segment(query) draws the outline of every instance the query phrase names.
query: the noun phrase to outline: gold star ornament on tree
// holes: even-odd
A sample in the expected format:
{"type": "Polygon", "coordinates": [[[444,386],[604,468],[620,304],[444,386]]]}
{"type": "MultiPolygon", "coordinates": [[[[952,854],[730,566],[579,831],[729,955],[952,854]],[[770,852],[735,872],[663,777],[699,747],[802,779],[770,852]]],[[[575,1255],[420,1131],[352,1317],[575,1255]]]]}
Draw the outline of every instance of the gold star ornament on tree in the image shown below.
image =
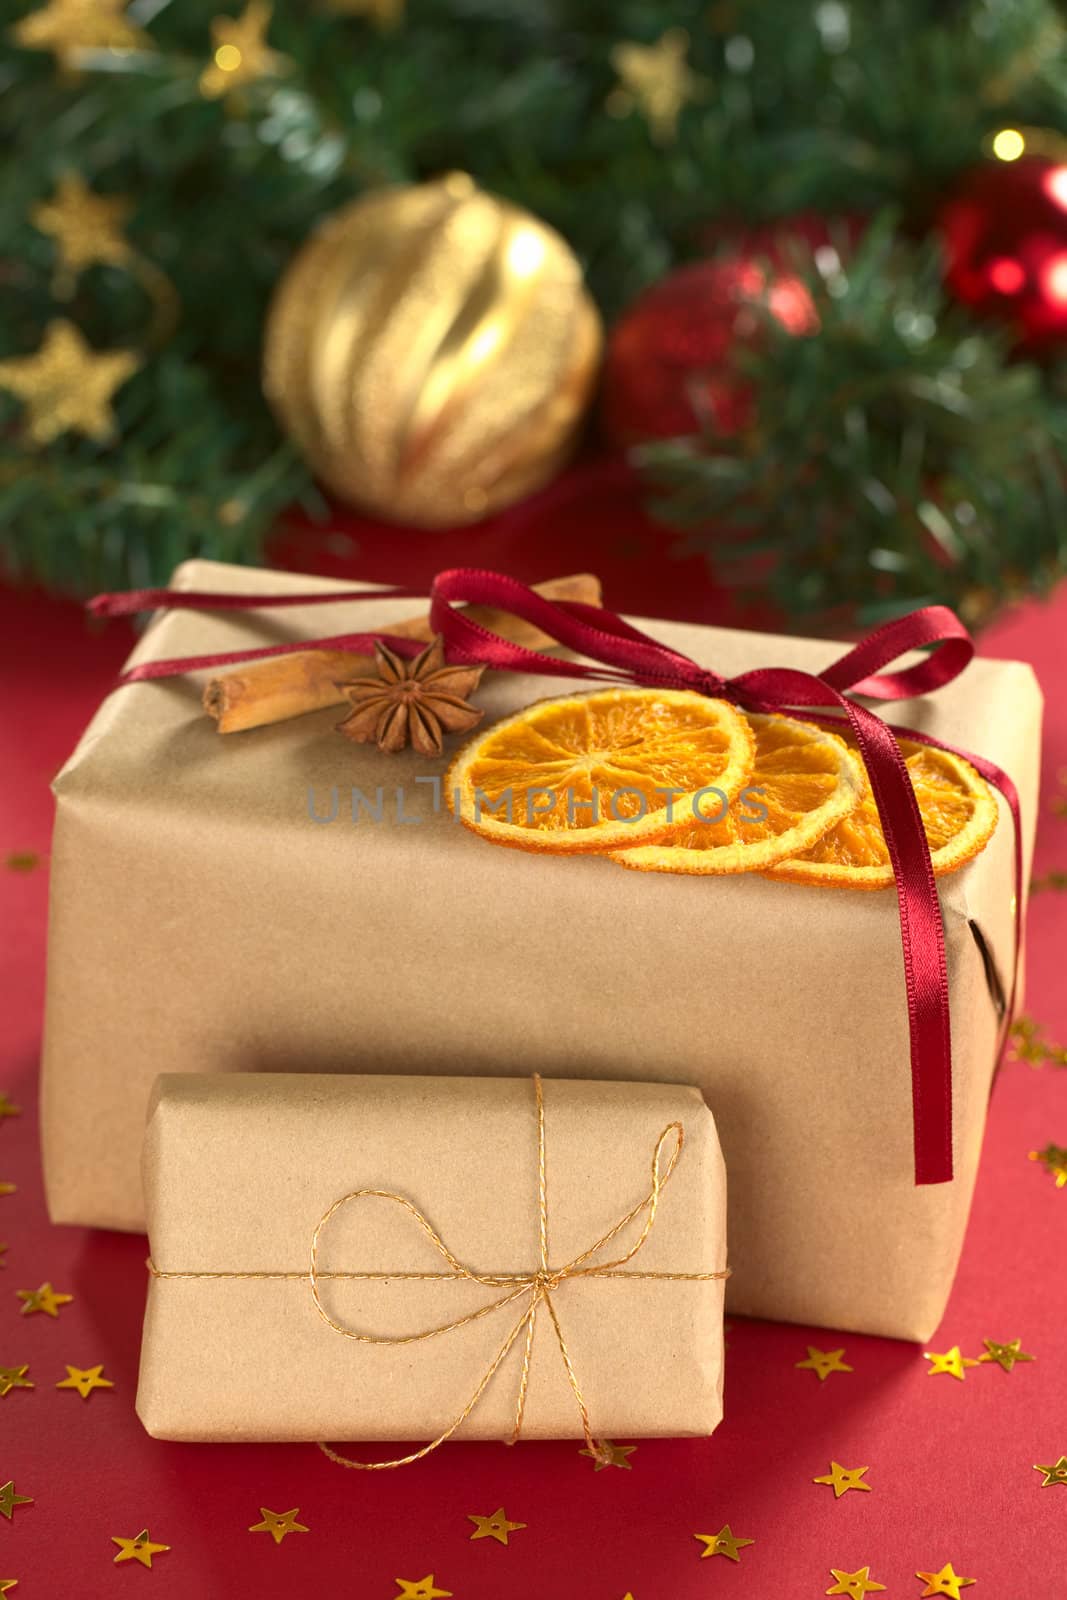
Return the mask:
{"type": "Polygon", "coordinates": [[[961,1576],[955,1573],[951,1562],[948,1562],[937,1572],[917,1571],[916,1576],[925,1583],[920,1600],[929,1600],[929,1597],[939,1596],[948,1597],[948,1600],[961,1600],[960,1589],[975,1583],[975,1579],[961,1576]]]}
{"type": "Polygon", "coordinates": [[[164,1544],[151,1542],[147,1527],[133,1538],[112,1537],[111,1541],[119,1547],[119,1552],[114,1558],[114,1563],[119,1564],[133,1560],[151,1570],[153,1557],[172,1548],[164,1544]]]}
{"type": "Polygon", "coordinates": [[[614,114],[625,114],[636,106],[648,124],[650,135],[655,143],[668,144],[676,138],[680,113],[685,105],[700,97],[705,81],[690,69],[686,60],[689,43],[688,34],[681,28],[671,28],[653,46],[627,42],[616,45],[610,55],[621,82],[609,98],[608,111],[614,114]]]}
{"type": "Polygon", "coordinates": [[[138,359],[129,351],[95,352],[86,342],[76,327],[66,320],[50,322],[40,347],[34,355],[0,360],[0,387],[26,403],[26,431],[33,444],[46,445],[67,432],[78,432],[100,443],[109,440],[116,430],[110,403],[115,393],[140,366],[138,359]]]}
{"type": "Polygon", "coordinates": [[[146,33],[129,20],[126,14],[126,0],[51,0],[46,4],[29,13],[14,25],[11,36],[24,48],[52,51],[59,65],[66,70],[76,70],[86,52],[107,50],[119,52],[153,49],[152,41],[146,33]]]}
{"type": "Polygon", "coordinates": [[[78,174],[70,173],[60,179],[51,198],[40,203],[29,213],[33,226],[54,239],[57,253],[57,269],[53,287],[59,298],[68,298],[73,294],[78,276],[93,264],[122,265],[130,259],[131,251],[123,232],[123,226],[131,210],[130,202],[123,197],[97,195],[78,174]]]}
{"type": "Polygon", "coordinates": [[[265,1532],[270,1534],[276,1545],[281,1543],[287,1534],[299,1532],[310,1532],[309,1528],[296,1521],[300,1508],[293,1508],[283,1513],[277,1513],[260,1506],[262,1521],[249,1527],[249,1532],[265,1532]]]}
{"type": "Polygon", "coordinates": [[[265,0],[251,0],[239,18],[216,17],[211,25],[213,48],[212,59],[200,76],[200,89],[205,98],[218,98],[261,79],[280,76],[290,68],[289,59],[267,46],[266,35],[273,9],[265,0]]]}

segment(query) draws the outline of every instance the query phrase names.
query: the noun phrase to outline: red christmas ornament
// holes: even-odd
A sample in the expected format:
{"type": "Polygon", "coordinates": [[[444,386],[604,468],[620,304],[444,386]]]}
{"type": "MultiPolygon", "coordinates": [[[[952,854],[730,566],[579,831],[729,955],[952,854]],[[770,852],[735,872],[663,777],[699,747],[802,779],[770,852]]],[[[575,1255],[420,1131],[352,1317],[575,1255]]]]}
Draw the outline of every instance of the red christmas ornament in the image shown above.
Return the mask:
{"type": "Polygon", "coordinates": [[[611,443],[623,447],[649,439],[685,436],[709,427],[721,434],[736,434],[752,422],[752,395],[736,365],[737,350],[759,342],[763,325],[755,303],[764,304],[785,329],[800,336],[814,331],[819,321],[807,285],[787,263],[783,232],[751,233],[712,259],[681,267],[647,290],[622,317],[610,335],[603,379],[600,421],[611,443]]]}
{"type": "Polygon", "coordinates": [[[1015,160],[991,159],[971,171],[941,209],[937,225],[945,248],[945,282],[953,297],[978,313],[1005,320],[1017,330],[1020,348],[1033,355],[1049,354],[1061,346],[1067,333],[1067,156],[1059,161],[1043,154],[1025,154],[1015,160]]]}

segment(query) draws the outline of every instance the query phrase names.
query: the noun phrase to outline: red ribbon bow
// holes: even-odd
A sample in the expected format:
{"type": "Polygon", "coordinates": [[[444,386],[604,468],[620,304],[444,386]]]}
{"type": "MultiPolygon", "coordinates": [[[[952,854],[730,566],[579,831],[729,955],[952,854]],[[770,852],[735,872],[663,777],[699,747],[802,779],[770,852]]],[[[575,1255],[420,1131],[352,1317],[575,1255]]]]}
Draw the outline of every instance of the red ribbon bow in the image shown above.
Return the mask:
{"type": "MultiPolygon", "coordinates": [[[[960,674],[974,655],[974,644],[962,622],[945,606],[929,606],[883,625],[818,675],[790,668],[761,668],[726,679],[632,627],[612,612],[583,603],[549,601],[507,575],[472,569],[453,569],[440,573],[431,587],[431,627],[444,638],[448,660],[544,675],[688,689],[729,700],[749,710],[789,712],[832,723],[845,713],[866,767],[893,868],[898,900],[910,1037],[915,1177],[917,1185],[950,1181],[953,1174],[949,995],[941,911],[924,827],[896,734],[961,754],[1004,795],[1014,817],[1016,955],[1004,1034],[1012,1014],[1021,924],[1022,851],[1018,796],[1011,778],[993,763],[907,728],[894,729],[851,695],[886,702],[935,692],[960,674]],[[456,608],[461,605],[487,605],[519,616],[596,665],[562,659],[506,641],[456,608]],[[925,658],[899,671],[886,671],[902,654],[930,646],[925,658]]],[[[406,591],[332,591],[315,594],[239,595],[163,590],[98,596],[88,604],[94,615],[116,616],[155,607],[231,610],[417,596],[406,591]]],[[[121,682],[141,681],[317,647],[367,653],[379,637],[404,656],[416,653],[420,643],[383,634],[357,633],[254,649],[146,663],[123,674],[121,682]]]]}

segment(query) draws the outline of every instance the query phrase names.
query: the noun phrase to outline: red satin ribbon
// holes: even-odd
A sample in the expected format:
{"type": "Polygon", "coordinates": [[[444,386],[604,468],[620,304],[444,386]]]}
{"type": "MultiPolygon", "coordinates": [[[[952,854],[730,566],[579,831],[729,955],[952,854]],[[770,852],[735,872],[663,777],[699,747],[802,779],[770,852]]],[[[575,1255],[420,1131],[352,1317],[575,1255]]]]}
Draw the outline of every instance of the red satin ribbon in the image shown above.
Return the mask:
{"type": "MultiPolygon", "coordinates": [[[[910,1037],[915,1182],[923,1185],[949,1181],[953,1176],[951,1058],[948,984],[942,918],[929,850],[914,792],[897,740],[897,733],[937,747],[940,742],[909,728],[894,729],[850,695],[888,701],[932,693],[958,676],[974,655],[973,641],[953,611],[931,605],[882,626],[818,675],[789,668],[756,669],[726,680],[626,623],[610,611],[577,602],[552,602],[505,575],[473,569],[453,569],[437,575],[431,590],[430,626],[443,636],[449,660],[483,663],[496,669],[582,679],[691,689],[759,711],[786,711],[833,723],[827,707],[847,717],[864,760],[894,872],[898,902],[910,1037]],[[488,605],[523,618],[595,665],[566,660],[511,643],[455,607],[488,605]],[[886,671],[903,653],[931,646],[923,660],[899,671],[886,671]]],[[[387,598],[415,598],[406,591],[331,591],[309,595],[232,595],[145,589],[124,595],[101,595],[88,604],[95,615],[120,615],[157,606],[228,610],[387,598]]],[[[356,633],[253,649],[146,663],[128,670],[120,681],[133,682],[316,648],[368,652],[379,638],[407,656],[421,648],[420,643],[383,634],[356,633]]],[[[1021,920],[1022,855],[1018,795],[1008,774],[983,758],[958,750],[1003,793],[1012,813],[1015,833],[1015,963],[1004,1034],[1013,1012],[1021,920]]]]}

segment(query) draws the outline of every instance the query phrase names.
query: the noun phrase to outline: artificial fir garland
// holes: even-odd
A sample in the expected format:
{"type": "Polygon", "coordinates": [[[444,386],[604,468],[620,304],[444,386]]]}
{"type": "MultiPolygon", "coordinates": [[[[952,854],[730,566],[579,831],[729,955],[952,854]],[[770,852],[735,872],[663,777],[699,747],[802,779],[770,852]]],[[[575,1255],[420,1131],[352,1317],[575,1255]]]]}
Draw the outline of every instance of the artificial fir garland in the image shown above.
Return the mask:
{"type": "MultiPolygon", "coordinates": [[[[73,323],[93,352],[130,351],[130,375],[112,399],[114,429],[107,439],[68,430],[44,445],[29,438],[19,395],[0,393],[0,537],[9,573],[82,590],[161,581],[188,554],[253,561],[283,506],[315,495],[309,474],[272,423],[259,389],[262,330],[269,292],[321,216],[368,187],[461,169],[556,226],[583,260],[592,292],[609,321],[676,264],[705,254],[709,224],[725,217],[760,223],[801,212],[868,217],[891,205],[910,235],[922,236],[940,199],[1004,125],[1065,126],[1063,27],[1050,0],[789,5],[788,0],[604,4],[581,0],[419,0],[418,5],[230,5],[233,28],[218,24],[223,0],[183,0],[183,4],[7,0],[0,126],[8,156],[0,181],[0,251],[6,286],[0,361],[32,357],[57,319],[73,323]],[[94,261],[57,287],[57,238],[39,220],[71,174],[98,196],[120,198],[129,258],[94,261]],[[173,293],[172,329],[161,331],[156,285],[173,293]]],[[[891,610],[928,598],[969,599],[977,614],[1008,577],[1022,589],[1043,581],[1061,562],[1062,409],[1057,371],[1011,365],[1006,343],[947,306],[929,257],[893,247],[876,226],[837,296],[814,274],[823,330],[808,341],[777,335],[750,361],[760,425],[729,446],[659,445],[647,454],[656,493],[709,556],[770,557],[758,573],[793,613],[821,613],[861,591],[891,610]],[[845,403],[858,382],[870,403],[845,403]]]]}

